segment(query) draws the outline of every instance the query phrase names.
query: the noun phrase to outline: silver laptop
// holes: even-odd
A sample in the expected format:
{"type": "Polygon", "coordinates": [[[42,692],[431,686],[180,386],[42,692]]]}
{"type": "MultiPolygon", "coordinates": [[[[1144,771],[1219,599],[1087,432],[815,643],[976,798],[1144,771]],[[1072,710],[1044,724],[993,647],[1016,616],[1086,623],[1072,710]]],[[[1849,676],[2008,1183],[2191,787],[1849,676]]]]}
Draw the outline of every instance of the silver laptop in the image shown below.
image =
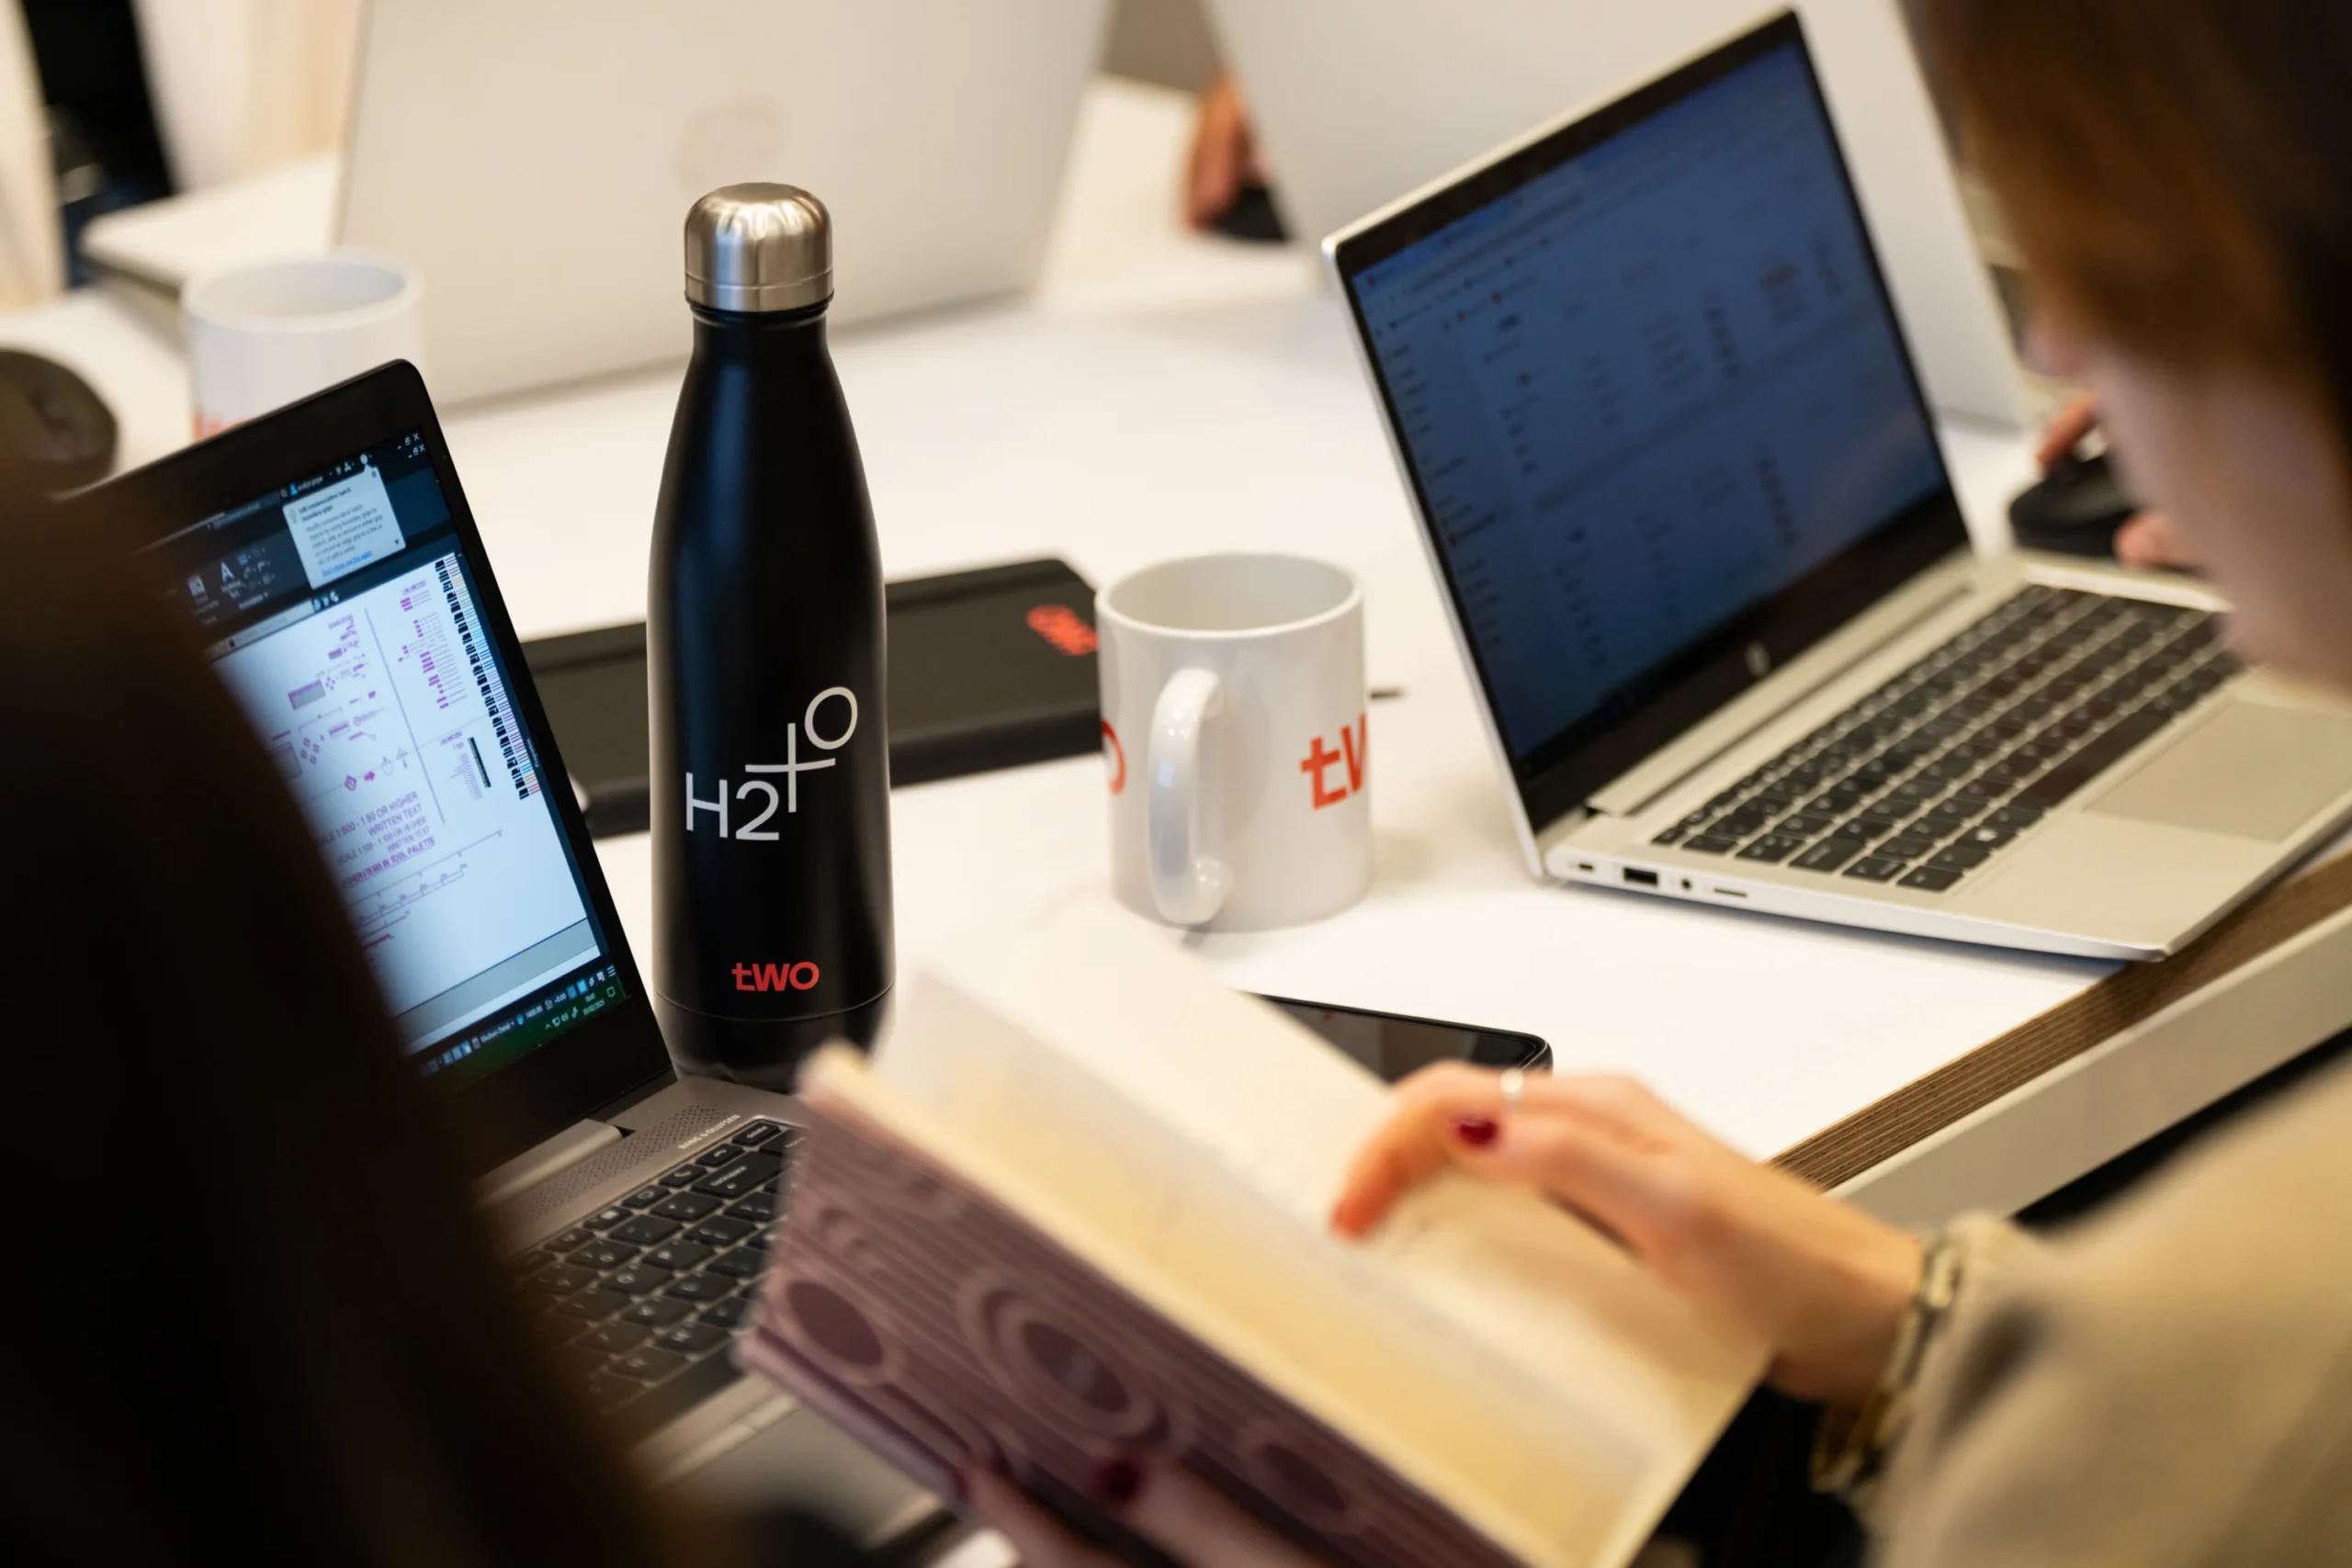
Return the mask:
{"type": "Polygon", "coordinates": [[[785,180],[817,192],[833,215],[837,295],[829,317],[837,326],[1013,291],[1033,284],[1043,263],[1081,93],[1100,57],[1109,0],[370,0],[340,186],[325,163],[110,217],[93,225],[85,248],[108,273],[176,292],[190,269],[338,243],[389,251],[420,266],[425,278],[425,371],[444,405],[685,357],[692,321],[682,303],[682,223],[691,201],[713,187],[741,180],[785,180]]]}
{"type": "MultiPolygon", "coordinates": [[[[1682,0],[1645,5],[1612,0],[1208,0],[1222,44],[1246,90],[1278,202],[1295,233],[1321,236],[1536,126],[1595,104],[1783,8],[1783,0],[1682,0]]],[[[1906,323],[1931,407],[2013,427],[2032,417],[1997,297],[1973,244],[1969,219],[1951,170],[1942,127],[1915,57],[1900,5],[1889,0],[1804,0],[1798,7],[1813,29],[1833,115],[1849,144],[1853,179],[1878,228],[1887,280],[1906,323]]]]}
{"type": "Polygon", "coordinates": [[[2352,814],[2352,710],[2241,668],[2222,644],[2219,601],[2199,585],[2030,553],[1975,558],[1795,17],[1784,15],[1589,116],[1543,130],[1326,241],[1511,798],[1528,864],[1540,877],[1908,933],[2112,958],[2169,954],[2352,814]]]}
{"type": "Polygon", "coordinates": [[[872,1540],[944,1528],[935,1503],[819,1416],[732,1366],[731,1348],[757,1291],[781,1179],[797,1134],[788,1097],[673,1072],[420,378],[398,362],[113,481],[104,491],[157,527],[175,607],[200,627],[216,671],[241,702],[317,837],[415,1071],[447,1098],[494,1167],[480,1173],[479,1198],[514,1250],[515,1281],[591,1399],[631,1438],[651,1473],[741,1504],[807,1503],[872,1540]]]}

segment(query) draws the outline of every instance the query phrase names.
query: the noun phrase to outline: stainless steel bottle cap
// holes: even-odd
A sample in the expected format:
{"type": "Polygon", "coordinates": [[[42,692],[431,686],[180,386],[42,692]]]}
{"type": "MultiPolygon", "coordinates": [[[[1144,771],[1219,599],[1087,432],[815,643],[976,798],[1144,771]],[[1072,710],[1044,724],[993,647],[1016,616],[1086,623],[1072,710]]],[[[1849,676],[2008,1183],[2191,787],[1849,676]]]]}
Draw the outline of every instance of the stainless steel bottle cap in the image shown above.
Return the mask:
{"type": "Polygon", "coordinates": [[[797,310],[825,303],[832,294],[830,218],[821,201],[807,191],[784,184],[749,183],[722,187],[701,197],[689,211],[684,229],[686,295],[693,303],[732,311],[761,312],[797,310]]]}

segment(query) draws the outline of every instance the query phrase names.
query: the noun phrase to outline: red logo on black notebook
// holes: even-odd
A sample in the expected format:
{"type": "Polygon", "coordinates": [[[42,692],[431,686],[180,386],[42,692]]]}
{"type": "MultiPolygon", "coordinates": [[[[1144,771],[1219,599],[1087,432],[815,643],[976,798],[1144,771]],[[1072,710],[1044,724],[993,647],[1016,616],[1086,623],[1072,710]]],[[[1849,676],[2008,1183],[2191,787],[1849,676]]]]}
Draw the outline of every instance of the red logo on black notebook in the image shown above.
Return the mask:
{"type": "Polygon", "coordinates": [[[1096,629],[1068,606],[1060,604],[1040,604],[1031,609],[1025,617],[1026,625],[1063,655],[1078,657],[1094,653],[1100,645],[1096,629]]]}

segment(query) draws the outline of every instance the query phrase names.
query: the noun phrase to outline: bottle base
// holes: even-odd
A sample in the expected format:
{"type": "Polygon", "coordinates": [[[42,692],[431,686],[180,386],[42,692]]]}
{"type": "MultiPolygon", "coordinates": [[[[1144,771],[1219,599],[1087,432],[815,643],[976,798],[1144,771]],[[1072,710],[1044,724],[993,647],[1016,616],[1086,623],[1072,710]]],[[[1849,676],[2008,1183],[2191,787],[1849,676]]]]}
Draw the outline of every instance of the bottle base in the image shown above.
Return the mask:
{"type": "Polygon", "coordinates": [[[681,1074],[707,1077],[789,1094],[802,1062],[821,1045],[839,1041],[869,1051],[888,1021],[893,991],[887,989],[866,1002],[842,1011],[793,1020],[752,1021],[721,1018],[672,1002],[656,993],[652,999],[657,1021],[674,1066],[681,1074]]]}

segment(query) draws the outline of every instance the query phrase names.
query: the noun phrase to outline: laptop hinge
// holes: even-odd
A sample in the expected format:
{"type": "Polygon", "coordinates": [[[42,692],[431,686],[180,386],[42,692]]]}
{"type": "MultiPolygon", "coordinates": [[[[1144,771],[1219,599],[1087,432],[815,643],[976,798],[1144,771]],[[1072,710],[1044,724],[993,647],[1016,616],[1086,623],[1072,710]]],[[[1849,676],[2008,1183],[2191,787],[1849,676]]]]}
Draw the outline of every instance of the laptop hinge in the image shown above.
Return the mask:
{"type": "Polygon", "coordinates": [[[622,1130],[603,1122],[582,1120],[486,1173],[475,1184],[476,1201],[489,1208],[537,1185],[563,1169],[621,1139],[622,1130]]]}

